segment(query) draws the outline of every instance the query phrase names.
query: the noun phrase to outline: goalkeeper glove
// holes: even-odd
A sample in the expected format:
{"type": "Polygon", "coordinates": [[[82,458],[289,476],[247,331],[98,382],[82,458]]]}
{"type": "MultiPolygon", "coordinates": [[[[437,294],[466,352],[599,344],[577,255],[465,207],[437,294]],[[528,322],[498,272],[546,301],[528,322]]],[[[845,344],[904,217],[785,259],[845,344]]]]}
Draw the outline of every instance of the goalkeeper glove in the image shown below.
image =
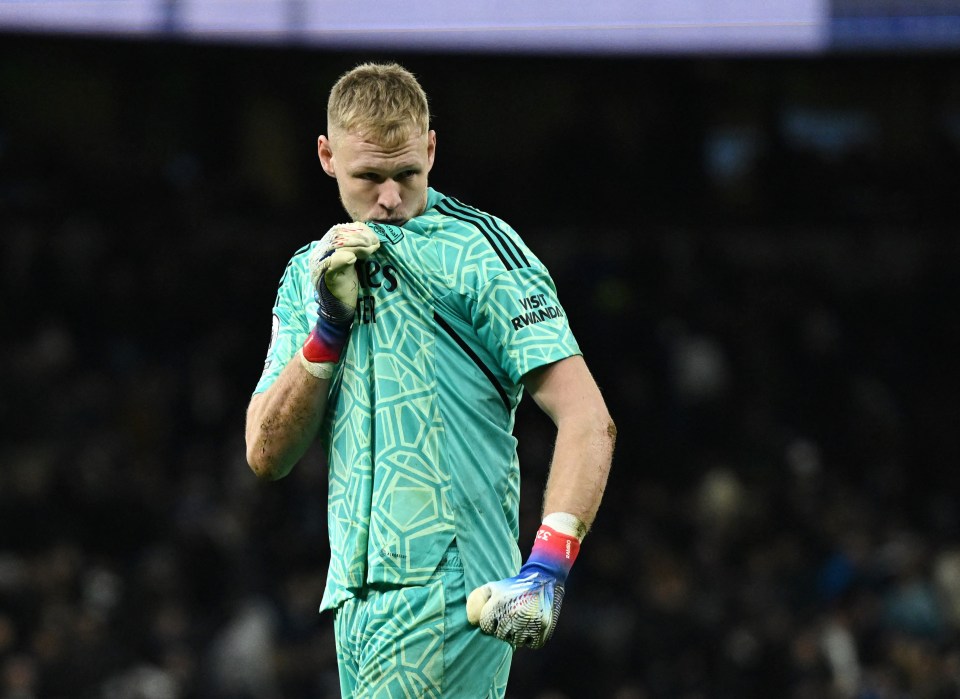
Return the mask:
{"type": "Polygon", "coordinates": [[[309,259],[309,268],[319,306],[318,318],[299,354],[302,366],[316,378],[330,378],[347,341],[355,312],[359,282],[354,262],[367,258],[379,248],[379,240],[371,229],[363,223],[336,224],[328,231],[314,248],[309,259]]]}
{"type": "Polygon", "coordinates": [[[468,622],[479,626],[483,632],[492,635],[517,647],[541,648],[550,638],[556,626],[564,594],[564,584],[578,552],[586,527],[576,516],[565,513],[553,513],[546,516],[538,532],[530,555],[516,576],[477,587],[470,595],[467,601],[468,622]]]}

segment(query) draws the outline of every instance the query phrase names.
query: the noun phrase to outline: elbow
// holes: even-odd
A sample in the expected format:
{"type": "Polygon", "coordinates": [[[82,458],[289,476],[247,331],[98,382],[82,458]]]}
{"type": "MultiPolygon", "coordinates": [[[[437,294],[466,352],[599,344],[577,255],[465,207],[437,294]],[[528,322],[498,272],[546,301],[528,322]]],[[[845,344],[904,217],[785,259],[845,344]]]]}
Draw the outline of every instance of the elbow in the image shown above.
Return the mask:
{"type": "Polygon", "coordinates": [[[561,429],[567,428],[571,437],[581,444],[588,445],[591,452],[604,463],[609,464],[612,459],[617,439],[617,426],[604,405],[599,405],[581,414],[580,419],[566,423],[561,429]]]}
{"type": "Polygon", "coordinates": [[[584,414],[584,424],[599,442],[608,442],[611,452],[615,445],[617,437],[617,427],[606,405],[601,400],[599,402],[589,407],[584,414]]]}
{"type": "Polygon", "coordinates": [[[599,454],[605,463],[608,471],[611,465],[616,445],[617,435],[617,428],[615,423],[612,418],[608,413],[604,412],[594,423],[593,432],[595,443],[599,454]]]}
{"type": "Polygon", "coordinates": [[[275,480],[273,474],[275,470],[275,465],[273,464],[261,454],[247,448],[247,463],[251,470],[258,479],[262,481],[268,481],[275,480]]]}
{"type": "Polygon", "coordinates": [[[582,443],[591,445],[593,449],[600,453],[604,452],[611,458],[615,448],[617,437],[617,427],[612,417],[604,404],[600,402],[591,406],[587,406],[565,420],[558,423],[558,427],[562,430],[568,430],[582,443]]]}
{"type": "Polygon", "coordinates": [[[607,438],[609,442],[609,446],[611,453],[614,451],[616,445],[617,435],[617,428],[615,423],[611,416],[607,414],[604,427],[607,438]]]}
{"type": "Polygon", "coordinates": [[[279,459],[269,453],[263,439],[248,439],[247,443],[246,458],[248,466],[258,479],[262,481],[274,481],[286,475],[290,469],[283,464],[279,459]]]}
{"type": "Polygon", "coordinates": [[[261,405],[258,400],[258,396],[254,396],[248,409],[245,432],[246,460],[249,467],[260,481],[272,481],[283,477],[291,469],[283,463],[282,455],[275,447],[269,431],[263,425],[260,412],[261,405]]]}

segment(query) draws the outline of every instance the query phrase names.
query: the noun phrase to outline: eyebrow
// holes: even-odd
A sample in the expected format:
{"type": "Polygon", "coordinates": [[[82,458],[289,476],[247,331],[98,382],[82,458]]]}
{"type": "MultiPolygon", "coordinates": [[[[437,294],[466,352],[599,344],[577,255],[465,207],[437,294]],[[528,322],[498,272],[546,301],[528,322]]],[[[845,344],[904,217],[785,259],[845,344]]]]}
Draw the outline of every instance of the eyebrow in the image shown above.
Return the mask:
{"type": "Polygon", "coordinates": [[[396,167],[384,168],[368,163],[360,163],[351,168],[351,174],[359,174],[367,172],[374,172],[379,173],[388,172],[399,172],[412,171],[421,172],[424,168],[418,164],[403,164],[396,167]]]}

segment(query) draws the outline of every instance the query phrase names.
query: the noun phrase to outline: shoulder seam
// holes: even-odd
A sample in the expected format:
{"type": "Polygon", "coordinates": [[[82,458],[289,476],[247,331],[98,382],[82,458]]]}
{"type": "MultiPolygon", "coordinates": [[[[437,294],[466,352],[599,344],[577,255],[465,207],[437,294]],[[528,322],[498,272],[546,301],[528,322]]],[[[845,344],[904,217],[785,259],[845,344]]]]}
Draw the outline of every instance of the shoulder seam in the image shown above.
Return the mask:
{"type": "Polygon", "coordinates": [[[435,208],[440,212],[455,219],[473,226],[484,236],[507,270],[513,270],[530,264],[521,248],[496,226],[493,217],[472,207],[465,205],[452,197],[448,197],[437,204],[435,208]]]}
{"type": "Polygon", "coordinates": [[[280,292],[296,259],[309,249],[313,245],[313,241],[303,246],[294,253],[288,261],[280,278],[277,291],[275,305],[277,305],[279,301],[280,292]]]}

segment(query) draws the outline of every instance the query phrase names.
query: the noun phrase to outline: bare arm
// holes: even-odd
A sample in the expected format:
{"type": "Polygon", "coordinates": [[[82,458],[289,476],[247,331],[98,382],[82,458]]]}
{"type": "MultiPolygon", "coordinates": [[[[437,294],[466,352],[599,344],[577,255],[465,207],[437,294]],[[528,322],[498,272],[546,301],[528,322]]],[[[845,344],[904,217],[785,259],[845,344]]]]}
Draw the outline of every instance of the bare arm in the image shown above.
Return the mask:
{"type": "Polygon", "coordinates": [[[573,514],[589,527],[595,519],[608,478],[616,437],[616,428],[599,390],[582,357],[573,356],[533,371],[524,377],[525,387],[538,405],[553,420],[558,432],[544,498],[544,515],[556,512],[573,514]]]}
{"type": "Polygon", "coordinates": [[[544,498],[544,519],[529,557],[516,576],[482,585],[471,592],[467,600],[467,620],[483,631],[515,646],[542,647],[550,637],[557,621],[567,576],[579,550],[579,543],[596,516],[608,478],[616,436],[616,429],[597,386],[582,358],[576,355],[529,372],[524,378],[524,386],[557,427],[557,438],[544,498]]]}
{"type": "Polygon", "coordinates": [[[353,319],[359,285],[355,264],[358,259],[366,259],[379,248],[380,243],[372,229],[360,222],[334,225],[312,250],[309,260],[310,277],[318,293],[319,315],[299,354],[287,363],[273,384],[264,392],[253,396],[248,407],[245,432],[247,461],[253,471],[262,479],[273,480],[284,477],[301,458],[314,440],[325,413],[329,384],[329,376],[347,340],[353,319]]]}
{"type": "Polygon", "coordinates": [[[284,477],[304,454],[314,439],[325,412],[329,379],[319,379],[307,372],[296,355],[282,371],[272,386],[264,392],[253,396],[248,407],[246,419],[246,450],[248,464],[260,479],[275,480],[284,477]]]}

